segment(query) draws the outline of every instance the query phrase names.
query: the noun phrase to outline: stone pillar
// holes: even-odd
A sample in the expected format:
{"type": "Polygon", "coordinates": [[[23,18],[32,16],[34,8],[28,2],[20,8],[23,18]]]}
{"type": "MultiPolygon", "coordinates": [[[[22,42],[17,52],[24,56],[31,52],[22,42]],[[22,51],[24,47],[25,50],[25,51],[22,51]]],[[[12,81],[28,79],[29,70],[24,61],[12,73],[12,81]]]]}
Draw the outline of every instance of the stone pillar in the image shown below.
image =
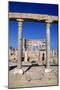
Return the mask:
{"type": "Polygon", "coordinates": [[[40,49],[39,52],[39,57],[38,64],[41,65],[42,65],[41,53],[40,49]]]}
{"type": "Polygon", "coordinates": [[[28,62],[28,49],[27,44],[27,40],[25,38],[25,53],[24,58],[24,62],[28,62]]]}
{"type": "Polygon", "coordinates": [[[47,27],[46,34],[46,55],[47,57],[46,56],[47,62],[47,68],[50,68],[50,23],[47,23],[47,27]]]}
{"type": "Polygon", "coordinates": [[[46,25],[46,59],[47,63],[46,67],[45,72],[50,72],[51,71],[50,66],[50,22],[47,22],[46,25]]]}
{"type": "Polygon", "coordinates": [[[17,71],[16,69],[15,73],[19,73],[22,74],[23,73],[22,66],[22,24],[23,20],[21,19],[17,19],[18,23],[18,56],[17,67],[17,71]]]}
{"type": "Polygon", "coordinates": [[[28,62],[28,51],[26,49],[25,53],[25,57],[24,62],[28,62]]]}
{"type": "Polygon", "coordinates": [[[17,68],[20,69],[21,69],[22,59],[22,21],[18,21],[18,57],[17,68]]]}

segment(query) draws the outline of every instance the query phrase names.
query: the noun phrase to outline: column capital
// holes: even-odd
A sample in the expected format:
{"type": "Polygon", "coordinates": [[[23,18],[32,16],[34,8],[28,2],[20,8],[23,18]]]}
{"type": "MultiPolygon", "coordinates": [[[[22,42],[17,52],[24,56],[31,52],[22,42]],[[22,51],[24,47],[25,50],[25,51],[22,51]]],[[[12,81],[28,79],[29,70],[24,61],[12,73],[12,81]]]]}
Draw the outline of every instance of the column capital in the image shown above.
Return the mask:
{"type": "Polygon", "coordinates": [[[25,20],[21,19],[15,19],[19,22],[23,22],[25,20]]]}
{"type": "Polygon", "coordinates": [[[48,23],[52,23],[54,21],[51,19],[49,19],[44,22],[48,23]]]}
{"type": "Polygon", "coordinates": [[[22,24],[24,20],[22,19],[16,19],[18,23],[18,26],[21,27],[22,27],[22,24]]]}
{"type": "Polygon", "coordinates": [[[50,28],[50,23],[48,21],[46,24],[47,28],[50,28]]]}

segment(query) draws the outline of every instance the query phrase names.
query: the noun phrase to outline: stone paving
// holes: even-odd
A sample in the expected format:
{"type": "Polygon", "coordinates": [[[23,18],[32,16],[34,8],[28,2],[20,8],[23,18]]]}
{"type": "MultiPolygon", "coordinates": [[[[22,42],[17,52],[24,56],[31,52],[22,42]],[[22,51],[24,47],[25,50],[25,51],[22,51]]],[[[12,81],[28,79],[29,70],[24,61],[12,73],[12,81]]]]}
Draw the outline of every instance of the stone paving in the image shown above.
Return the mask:
{"type": "Polygon", "coordinates": [[[23,75],[19,75],[19,74],[14,75],[14,73],[13,73],[15,69],[14,69],[10,71],[9,72],[9,88],[15,88],[18,87],[16,88],[23,87],[32,87],[36,86],[34,87],[39,86],[45,86],[58,85],[58,73],[57,69],[58,71],[58,66],[51,66],[52,71],[48,73],[45,73],[45,67],[43,66],[31,66],[30,68],[28,67],[22,67],[23,71],[24,69],[24,74],[23,75]]]}

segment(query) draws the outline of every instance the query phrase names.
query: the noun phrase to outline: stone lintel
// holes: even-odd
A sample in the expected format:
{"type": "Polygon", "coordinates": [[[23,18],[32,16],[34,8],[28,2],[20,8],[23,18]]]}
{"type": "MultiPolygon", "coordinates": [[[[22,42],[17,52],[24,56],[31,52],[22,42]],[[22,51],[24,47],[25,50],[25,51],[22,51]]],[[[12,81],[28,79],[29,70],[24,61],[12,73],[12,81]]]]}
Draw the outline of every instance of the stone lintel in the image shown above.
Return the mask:
{"type": "Polygon", "coordinates": [[[19,20],[20,22],[22,18],[23,19],[31,19],[40,21],[41,20],[46,20],[44,21],[48,20],[47,21],[53,20],[51,21],[58,21],[58,16],[54,16],[45,14],[38,14],[26,13],[15,13],[9,12],[9,19],[13,19],[13,18],[17,19],[21,19],[19,20]]]}

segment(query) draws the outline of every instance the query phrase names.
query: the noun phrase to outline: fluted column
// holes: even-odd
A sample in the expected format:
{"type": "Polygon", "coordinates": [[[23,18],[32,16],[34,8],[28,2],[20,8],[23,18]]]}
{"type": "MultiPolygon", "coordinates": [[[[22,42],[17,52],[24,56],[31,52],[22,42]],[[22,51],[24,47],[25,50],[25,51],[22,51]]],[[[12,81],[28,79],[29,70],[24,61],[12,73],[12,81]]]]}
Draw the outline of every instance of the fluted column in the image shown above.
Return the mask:
{"type": "Polygon", "coordinates": [[[46,23],[48,24],[45,26],[47,26],[46,33],[46,54],[47,64],[47,68],[50,68],[50,23],[46,23]]]}
{"type": "Polygon", "coordinates": [[[18,23],[18,56],[17,67],[14,72],[14,74],[18,73],[19,74],[23,74],[22,65],[22,29],[23,19],[17,19],[18,23]]]}
{"type": "Polygon", "coordinates": [[[46,65],[47,63],[46,67],[45,72],[50,72],[51,71],[50,66],[50,28],[51,22],[46,22],[46,63],[47,61],[46,65]]]}
{"type": "Polygon", "coordinates": [[[18,57],[17,68],[20,69],[22,68],[22,28],[23,20],[21,19],[17,19],[18,23],[18,57]]]}

